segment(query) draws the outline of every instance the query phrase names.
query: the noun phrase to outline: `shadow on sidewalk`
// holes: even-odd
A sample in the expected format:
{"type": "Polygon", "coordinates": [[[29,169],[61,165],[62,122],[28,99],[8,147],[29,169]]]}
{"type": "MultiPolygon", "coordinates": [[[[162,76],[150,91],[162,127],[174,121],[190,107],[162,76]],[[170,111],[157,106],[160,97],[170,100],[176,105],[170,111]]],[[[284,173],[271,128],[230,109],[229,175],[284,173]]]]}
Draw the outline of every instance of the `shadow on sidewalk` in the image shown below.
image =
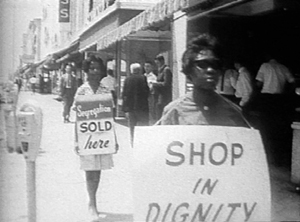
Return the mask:
{"type": "Polygon", "coordinates": [[[128,120],[124,117],[117,117],[116,119],[115,117],[115,122],[126,127],[128,127],[128,120]]]}
{"type": "Polygon", "coordinates": [[[105,215],[105,218],[98,218],[100,219],[93,221],[96,222],[133,222],[133,215],[131,214],[116,214],[104,212],[100,212],[100,214],[105,215]]]}

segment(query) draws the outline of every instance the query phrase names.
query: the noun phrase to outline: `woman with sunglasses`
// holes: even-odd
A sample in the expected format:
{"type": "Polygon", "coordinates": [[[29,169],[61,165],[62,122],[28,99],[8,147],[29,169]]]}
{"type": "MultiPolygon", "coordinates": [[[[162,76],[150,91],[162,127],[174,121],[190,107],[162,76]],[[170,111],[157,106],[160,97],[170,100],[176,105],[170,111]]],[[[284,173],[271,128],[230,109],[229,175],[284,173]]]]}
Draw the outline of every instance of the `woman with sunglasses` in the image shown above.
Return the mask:
{"type": "Polygon", "coordinates": [[[157,125],[210,125],[233,126],[242,126],[249,127],[249,124],[242,114],[242,113],[239,107],[230,101],[224,98],[215,91],[221,71],[221,62],[217,55],[218,47],[216,39],[208,34],[203,34],[191,40],[182,57],[182,71],[193,84],[193,90],[182,97],[172,102],[165,107],[162,118],[157,123],[157,125]]]}
{"type": "MultiPolygon", "coordinates": [[[[100,155],[84,155],[80,156],[80,168],[85,171],[86,183],[89,199],[88,209],[90,218],[94,220],[99,219],[99,213],[97,209],[97,205],[96,194],[100,181],[101,171],[104,170],[110,169],[113,167],[113,163],[112,154],[104,154],[100,155]]],[[[110,90],[99,82],[106,76],[105,68],[102,59],[92,56],[86,60],[85,60],[83,64],[83,68],[87,76],[85,83],[78,88],[74,100],[76,104],[77,95],[87,95],[100,94],[111,93],[110,90]]],[[[75,153],[80,154],[78,153],[79,149],[78,146],[75,146],[75,153]]],[[[116,145],[116,149],[118,150],[118,145],[116,145]]],[[[77,140],[77,134],[76,136],[76,142],[77,140]]]]}

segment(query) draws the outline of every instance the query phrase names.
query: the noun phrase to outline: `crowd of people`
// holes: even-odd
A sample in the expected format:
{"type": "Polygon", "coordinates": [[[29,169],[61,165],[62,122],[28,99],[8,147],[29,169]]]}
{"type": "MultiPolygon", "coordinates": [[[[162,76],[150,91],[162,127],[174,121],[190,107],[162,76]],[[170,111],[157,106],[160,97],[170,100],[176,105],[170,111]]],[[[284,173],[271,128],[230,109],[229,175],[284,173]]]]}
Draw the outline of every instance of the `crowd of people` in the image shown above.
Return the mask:
{"type": "MultiPolygon", "coordinates": [[[[166,65],[162,55],[158,55],[154,60],[157,66],[158,71],[157,75],[153,73],[153,63],[149,61],[145,62],[144,67],[138,63],[131,63],[130,68],[130,73],[125,80],[122,92],[123,108],[127,118],[130,131],[131,144],[133,144],[134,128],[138,125],[145,126],[154,124],[159,125],[205,125],[236,126],[250,128],[257,124],[251,117],[251,106],[258,105],[254,111],[259,114],[260,123],[257,125],[262,134],[266,147],[266,151],[270,159],[278,161],[278,155],[282,155],[282,147],[276,146],[276,140],[269,146],[270,138],[274,139],[273,130],[269,127],[275,127],[270,125],[269,119],[277,123],[280,129],[280,125],[286,125],[287,121],[282,118],[274,120],[274,116],[278,118],[279,112],[268,112],[277,105],[271,98],[284,93],[284,86],[287,82],[292,84],[295,80],[286,67],[280,64],[273,59],[268,63],[263,63],[255,79],[251,75],[247,67],[240,62],[236,61],[233,66],[227,65],[225,72],[223,66],[223,60],[218,53],[218,42],[216,38],[205,34],[191,40],[182,57],[182,71],[193,85],[192,91],[187,92],[184,96],[172,101],[172,73],[170,67],[166,65]],[[262,101],[255,93],[260,86],[261,90],[258,94],[263,96],[269,102],[263,101],[261,106],[256,100],[262,101]],[[267,118],[264,122],[261,118],[267,118]],[[256,78],[257,86],[254,85],[256,78]],[[267,105],[270,109],[265,109],[267,105]],[[269,126],[263,128],[265,124],[269,126]]],[[[89,206],[94,216],[98,214],[97,207],[95,203],[95,193],[98,187],[101,171],[112,167],[112,159],[103,155],[107,160],[103,160],[96,156],[89,157],[88,164],[92,164],[92,168],[82,168],[86,171],[88,192],[90,199],[89,206]]],[[[95,93],[101,85],[103,76],[102,72],[98,70],[99,82],[95,88],[87,91],[95,93]]],[[[88,76],[97,74],[89,68],[88,76]]],[[[92,86],[92,81],[88,81],[86,87],[92,86]]],[[[109,91],[113,91],[111,87],[109,91]]]]}
{"type": "MultiPolygon", "coordinates": [[[[203,34],[191,40],[182,56],[182,72],[192,84],[192,89],[183,96],[173,101],[172,95],[173,75],[170,67],[166,64],[164,56],[160,54],[151,61],[146,61],[142,64],[134,62],[130,66],[130,72],[127,76],[121,89],[122,109],[128,121],[128,126],[130,130],[131,145],[133,145],[135,126],[164,125],[209,125],[251,127],[257,128],[261,133],[269,161],[277,165],[290,165],[291,157],[291,151],[292,131],[290,125],[293,119],[294,103],[293,97],[295,90],[295,79],[288,68],[270,56],[259,68],[257,74],[251,73],[246,64],[240,61],[227,61],[219,55],[219,44],[216,38],[208,34],[203,34]]],[[[80,87],[76,82],[73,64],[67,64],[60,79],[59,89],[63,104],[62,116],[65,123],[69,122],[71,108],[78,95],[86,95],[111,93],[114,105],[113,116],[116,117],[117,95],[117,82],[114,70],[106,68],[102,60],[95,56],[90,56],[83,63],[82,68],[86,76],[86,80],[80,87]]],[[[85,171],[87,188],[89,199],[89,209],[92,217],[98,217],[96,194],[100,180],[101,171],[113,168],[113,159],[111,154],[99,155],[80,156],[81,169],[85,171]]],[[[75,145],[76,154],[79,148],[75,145]]],[[[34,82],[32,81],[33,89],[34,93],[34,82]]]]}
{"type": "MultiPolygon", "coordinates": [[[[234,125],[230,116],[238,116],[243,119],[242,123],[260,130],[269,160],[275,164],[282,165],[290,165],[290,160],[292,135],[291,124],[293,120],[295,108],[295,79],[287,67],[280,63],[268,54],[256,74],[250,71],[245,62],[239,60],[229,61],[216,55],[212,49],[217,46],[216,39],[203,35],[197,40],[192,40],[188,49],[183,56],[182,61],[183,66],[182,71],[191,82],[193,90],[178,100],[172,102],[172,73],[170,67],[166,64],[164,56],[160,54],[151,61],[146,61],[142,64],[133,62],[130,66],[130,72],[127,76],[121,90],[122,110],[125,114],[130,132],[131,144],[133,144],[135,126],[144,126],[164,124],[199,124],[234,125]],[[205,79],[196,78],[192,72],[206,70],[205,79]],[[202,86],[202,81],[210,83],[212,87],[202,86]],[[204,48],[200,52],[195,47],[204,48]],[[226,107],[226,112],[219,108],[226,107]],[[210,73],[210,69],[217,71],[210,73]],[[201,117],[199,111],[203,112],[201,117]],[[195,57],[196,53],[199,58],[195,57]],[[236,112],[239,114],[231,114],[236,112]]],[[[72,85],[74,76],[71,71],[74,67],[67,64],[65,74],[61,77],[60,90],[64,106],[63,113],[64,122],[69,122],[70,110],[77,87],[72,85]]],[[[116,116],[117,96],[117,81],[113,69],[105,69],[105,76],[100,82],[112,93],[114,102],[114,117],[116,116]]],[[[83,69],[87,76],[89,72],[87,64],[96,57],[91,55],[83,64],[83,69]]]]}
{"type": "Polygon", "coordinates": [[[217,91],[224,97],[230,100],[241,107],[244,116],[248,118],[252,126],[260,130],[268,158],[270,162],[276,165],[289,167],[291,163],[292,131],[291,124],[296,117],[295,109],[298,104],[295,92],[296,82],[294,77],[289,69],[273,57],[270,53],[265,53],[265,61],[260,66],[257,73],[251,73],[245,65],[238,61],[233,62],[234,65],[225,65],[224,73],[220,78],[217,87],[217,91]]]}

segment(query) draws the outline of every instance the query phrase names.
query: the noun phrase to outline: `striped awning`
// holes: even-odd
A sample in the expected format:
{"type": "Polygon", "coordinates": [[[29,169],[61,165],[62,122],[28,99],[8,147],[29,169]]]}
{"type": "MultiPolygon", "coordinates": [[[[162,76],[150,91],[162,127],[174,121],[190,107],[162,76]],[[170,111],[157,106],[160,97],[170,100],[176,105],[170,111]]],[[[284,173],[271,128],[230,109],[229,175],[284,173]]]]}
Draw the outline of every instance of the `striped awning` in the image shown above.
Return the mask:
{"type": "Polygon", "coordinates": [[[55,52],[51,54],[53,58],[58,59],[66,55],[79,49],[79,38],[78,38],[69,45],[66,47],[55,52]]]}
{"type": "Polygon", "coordinates": [[[156,23],[164,20],[168,18],[172,17],[173,13],[185,8],[188,6],[188,0],[163,0],[152,7],[142,12],[138,15],[121,26],[106,34],[101,37],[97,40],[97,49],[104,49],[132,33],[142,30],[146,29],[156,23]]]}

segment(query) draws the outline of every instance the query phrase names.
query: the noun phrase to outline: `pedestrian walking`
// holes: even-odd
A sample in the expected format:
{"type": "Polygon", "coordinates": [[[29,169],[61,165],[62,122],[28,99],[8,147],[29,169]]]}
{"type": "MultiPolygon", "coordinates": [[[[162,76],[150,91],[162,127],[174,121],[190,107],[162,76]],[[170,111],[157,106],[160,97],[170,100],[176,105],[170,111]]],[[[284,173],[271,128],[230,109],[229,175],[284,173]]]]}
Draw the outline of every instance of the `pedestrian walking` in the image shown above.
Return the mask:
{"type": "Polygon", "coordinates": [[[184,96],[172,102],[165,107],[163,115],[156,125],[210,125],[233,126],[239,126],[250,127],[247,121],[243,116],[239,107],[232,102],[224,98],[215,91],[216,86],[221,72],[221,67],[220,60],[216,54],[217,48],[217,43],[215,38],[207,34],[203,34],[191,40],[182,57],[182,71],[191,81],[193,85],[193,90],[189,92],[184,96]]]}
{"type": "Polygon", "coordinates": [[[128,124],[130,129],[131,141],[131,146],[133,143],[134,129],[136,125],[145,126],[149,125],[149,110],[148,101],[149,89],[146,78],[141,72],[141,65],[137,63],[130,64],[130,69],[131,75],[126,78],[124,83],[123,92],[122,99],[123,97],[123,110],[126,114],[128,120],[128,124]]]}
{"type": "MultiPolygon", "coordinates": [[[[99,212],[97,208],[97,204],[96,195],[99,185],[100,181],[101,171],[111,169],[113,166],[113,161],[112,154],[103,154],[99,155],[86,155],[80,156],[80,168],[85,171],[87,189],[89,200],[88,206],[89,216],[95,220],[99,219],[99,212]]],[[[76,97],[80,95],[89,95],[100,94],[111,93],[107,88],[100,84],[101,79],[106,76],[105,69],[103,62],[100,58],[93,57],[84,63],[87,75],[87,81],[77,89],[75,97],[75,105],[76,103],[76,97]]],[[[75,151],[77,154],[79,149],[77,143],[78,139],[78,135],[76,133],[76,140],[75,151]]],[[[116,148],[118,149],[118,144],[116,148]]]]}
{"type": "Polygon", "coordinates": [[[76,78],[73,73],[74,69],[74,68],[71,64],[67,64],[65,68],[65,74],[63,74],[60,80],[60,95],[63,101],[63,115],[64,123],[66,123],[70,122],[69,117],[70,119],[70,110],[74,100],[74,96],[76,91],[77,86],[76,83],[76,78]]]}
{"type": "Polygon", "coordinates": [[[156,112],[156,117],[159,118],[161,117],[163,109],[172,99],[172,73],[169,67],[165,64],[165,60],[163,56],[159,55],[155,57],[155,62],[158,68],[158,72],[157,81],[153,83],[153,87],[156,94],[157,92],[156,112]]]}

